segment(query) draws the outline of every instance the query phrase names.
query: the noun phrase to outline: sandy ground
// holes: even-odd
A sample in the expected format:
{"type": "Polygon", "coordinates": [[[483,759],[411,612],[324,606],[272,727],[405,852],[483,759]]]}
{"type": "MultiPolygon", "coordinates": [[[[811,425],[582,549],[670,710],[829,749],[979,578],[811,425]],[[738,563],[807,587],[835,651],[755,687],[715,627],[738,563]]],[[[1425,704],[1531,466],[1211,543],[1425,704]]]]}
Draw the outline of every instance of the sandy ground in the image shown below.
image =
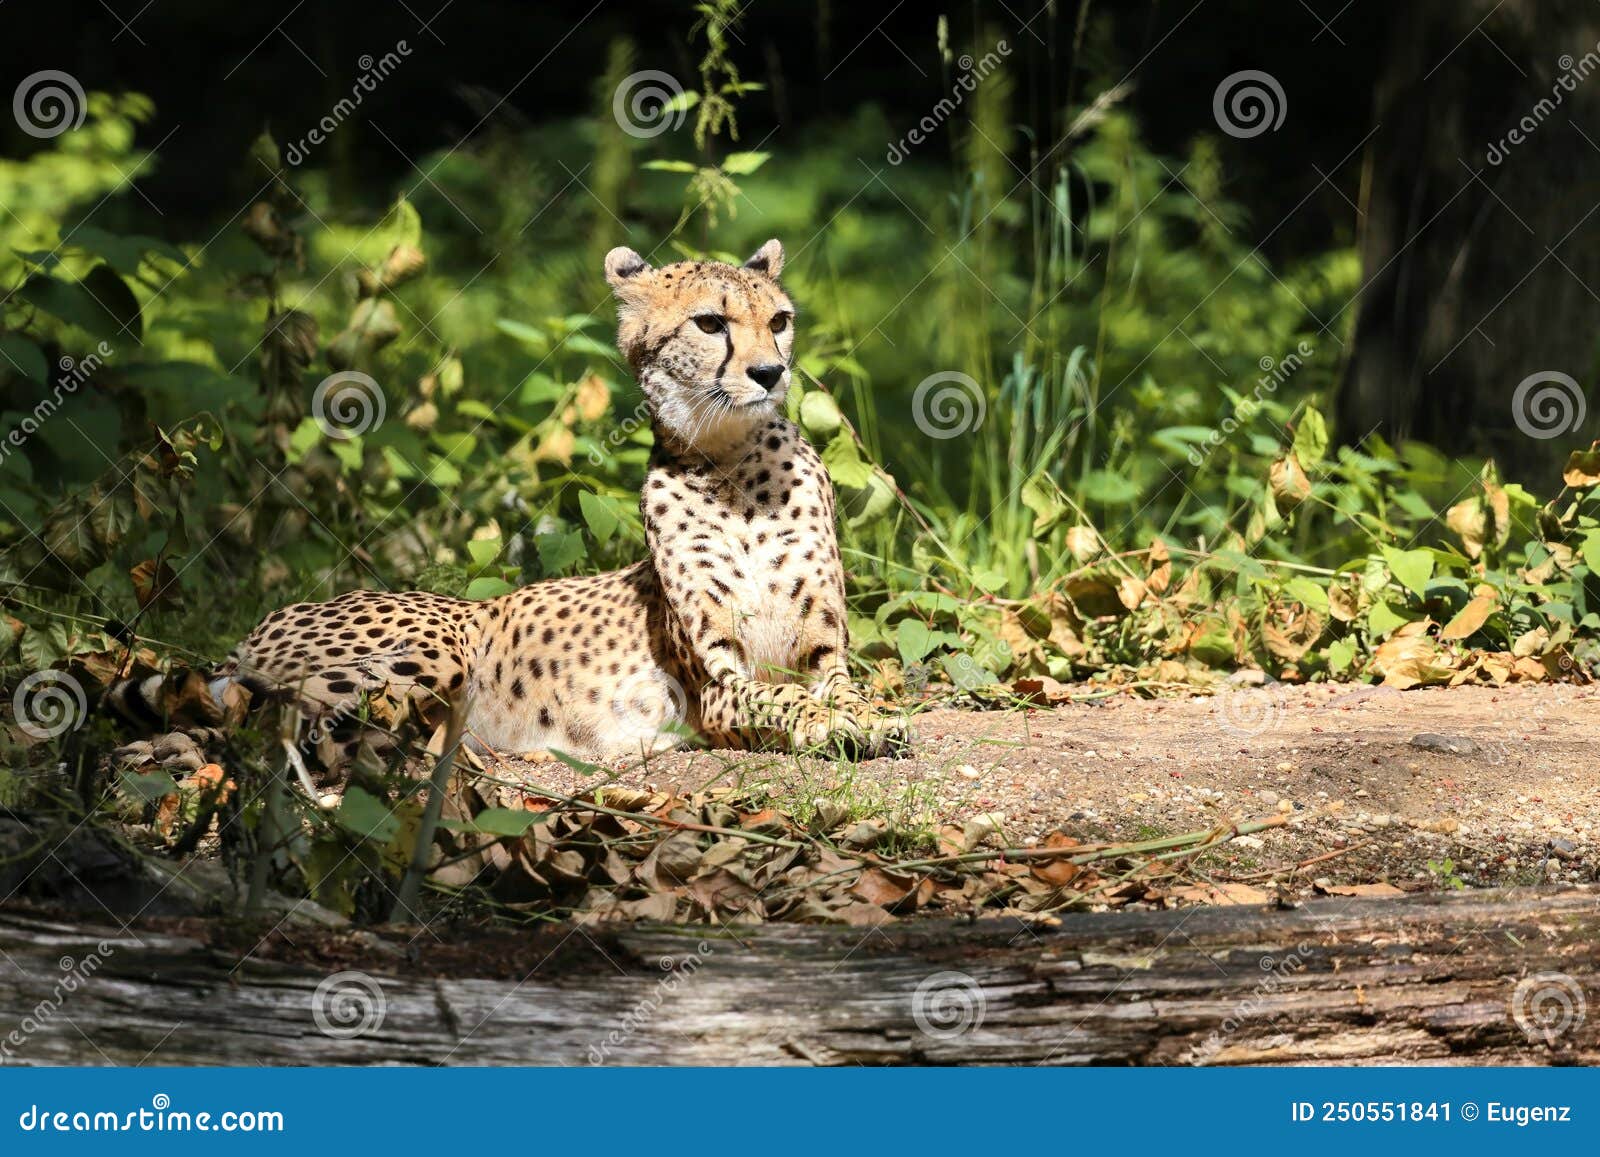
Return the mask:
{"type": "MultiPolygon", "coordinates": [[[[1575,686],[1433,689],[1404,692],[1349,684],[1231,690],[1212,698],[1145,700],[1127,696],[1054,708],[984,712],[932,709],[916,716],[917,741],[909,757],[851,763],[701,750],[658,757],[617,777],[625,785],[688,787],[743,781],[791,804],[796,798],[832,798],[906,821],[957,823],[985,813],[998,815],[1007,842],[1027,845],[1056,828],[1082,839],[1146,839],[1281,813],[1289,825],[1236,840],[1208,862],[1220,878],[1286,882],[1299,889],[1386,881],[1404,889],[1593,881],[1600,866],[1600,690],[1575,686]]],[[[579,791],[593,782],[561,765],[518,767],[527,778],[556,791],[579,791]]]]}

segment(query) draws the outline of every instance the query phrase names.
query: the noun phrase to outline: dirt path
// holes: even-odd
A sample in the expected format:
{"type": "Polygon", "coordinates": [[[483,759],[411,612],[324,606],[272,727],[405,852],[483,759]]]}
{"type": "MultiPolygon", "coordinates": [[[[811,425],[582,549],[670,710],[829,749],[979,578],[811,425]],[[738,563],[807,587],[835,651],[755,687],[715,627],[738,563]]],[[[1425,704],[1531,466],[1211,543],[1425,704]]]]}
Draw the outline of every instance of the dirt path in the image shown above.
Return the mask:
{"type": "MultiPolygon", "coordinates": [[[[766,755],[696,752],[660,757],[618,776],[623,784],[697,786],[741,781],[784,799],[825,798],[907,822],[956,823],[986,812],[999,815],[1008,841],[1025,845],[1057,827],[1079,838],[1145,839],[1283,811],[1291,815],[1290,825],[1236,840],[1210,865],[1221,876],[1262,880],[1312,858],[1329,856],[1294,875],[1295,887],[1386,881],[1408,890],[1462,883],[1470,886],[1594,881],[1600,864],[1600,690],[1565,685],[1404,691],[1350,685],[1231,690],[1213,698],[1143,700],[1126,697],[1049,709],[978,712],[934,709],[917,716],[918,739],[911,757],[852,764],[766,755]]],[[[527,777],[558,792],[582,790],[590,781],[564,767],[526,767],[527,777]]]]}

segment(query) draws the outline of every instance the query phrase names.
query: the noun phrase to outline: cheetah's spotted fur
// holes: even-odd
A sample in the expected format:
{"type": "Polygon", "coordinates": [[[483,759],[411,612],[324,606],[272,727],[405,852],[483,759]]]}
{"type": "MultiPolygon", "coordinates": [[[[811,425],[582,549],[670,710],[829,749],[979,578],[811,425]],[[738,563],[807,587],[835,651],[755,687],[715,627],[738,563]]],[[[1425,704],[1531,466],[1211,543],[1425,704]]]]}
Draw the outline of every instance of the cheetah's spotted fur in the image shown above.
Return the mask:
{"type": "Polygon", "coordinates": [[[308,714],[340,717],[373,692],[442,702],[466,695],[468,738],[499,752],[560,751],[600,761],[675,746],[685,729],[713,745],[810,747],[841,738],[868,752],[905,739],[901,725],[877,713],[848,679],[845,599],[832,488],[819,456],[781,412],[790,381],[794,307],[777,280],[784,252],[771,240],[743,266],[685,261],[653,269],[632,249],[613,249],[604,265],[619,304],[619,345],[642,387],[653,419],[655,445],[641,499],[650,558],[618,572],[539,582],[494,600],[475,602],[422,593],[350,592],[325,603],[292,605],[270,615],[241,643],[219,674],[249,684],[294,688],[308,714]]]}

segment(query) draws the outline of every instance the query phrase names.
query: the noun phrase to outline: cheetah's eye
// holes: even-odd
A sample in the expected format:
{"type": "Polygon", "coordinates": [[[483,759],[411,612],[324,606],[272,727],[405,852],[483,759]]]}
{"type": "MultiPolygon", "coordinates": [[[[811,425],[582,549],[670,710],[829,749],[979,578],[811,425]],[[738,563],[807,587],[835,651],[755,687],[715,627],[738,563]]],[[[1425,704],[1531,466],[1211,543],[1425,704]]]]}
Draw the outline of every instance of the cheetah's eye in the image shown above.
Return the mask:
{"type": "Polygon", "coordinates": [[[724,319],[716,315],[708,314],[704,315],[697,315],[693,319],[700,330],[705,333],[710,334],[722,332],[726,327],[724,319]]]}
{"type": "Polygon", "coordinates": [[[789,315],[785,313],[779,313],[773,317],[770,323],[770,329],[775,334],[781,334],[787,329],[789,322],[789,315]]]}

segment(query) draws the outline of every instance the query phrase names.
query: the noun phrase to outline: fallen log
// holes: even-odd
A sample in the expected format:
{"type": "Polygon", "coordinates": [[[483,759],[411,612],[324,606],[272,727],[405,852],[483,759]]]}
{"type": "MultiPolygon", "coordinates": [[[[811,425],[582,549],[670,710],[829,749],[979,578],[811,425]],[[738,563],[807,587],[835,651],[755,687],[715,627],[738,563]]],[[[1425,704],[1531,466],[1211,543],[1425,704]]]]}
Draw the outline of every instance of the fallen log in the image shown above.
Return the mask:
{"type": "Polygon", "coordinates": [[[203,940],[201,932],[64,923],[32,913],[0,910],[0,1024],[20,1027],[0,1043],[0,1062],[37,1064],[899,1064],[1600,1063],[1600,1018],[1584,1006],[1600,988],[1600,888],[1317,900],[1292,910],[1242,906],[1064,916],[1056,927],[997,918],[968,923],[905,921],[871,929],[789,925],[731,928],[595,925],[498,936],[499,961],[482,976],[437,973],[468,958],[419,929],[361,933],[295,926],[290,937],[300,959],[276,960],[203,940]]]}

